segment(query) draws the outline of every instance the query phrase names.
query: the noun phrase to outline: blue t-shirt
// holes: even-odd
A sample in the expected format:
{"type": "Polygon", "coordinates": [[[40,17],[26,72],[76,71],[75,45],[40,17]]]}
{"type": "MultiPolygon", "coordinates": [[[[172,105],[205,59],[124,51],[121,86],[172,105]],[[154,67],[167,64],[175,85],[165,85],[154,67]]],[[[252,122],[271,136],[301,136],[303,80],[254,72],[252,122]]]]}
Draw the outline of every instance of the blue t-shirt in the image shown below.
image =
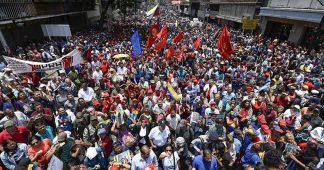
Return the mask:
{"type": "Polygon", "coordinates": [[[204,160],[202,155],[199,155],[195,157],[192,164],[193,168],[195,168],[197,170],[215,170],[219,169],[217,167],[217,163],[215,157],[212,157],[211,161],[209,162],[208,162],[204,160]]]}

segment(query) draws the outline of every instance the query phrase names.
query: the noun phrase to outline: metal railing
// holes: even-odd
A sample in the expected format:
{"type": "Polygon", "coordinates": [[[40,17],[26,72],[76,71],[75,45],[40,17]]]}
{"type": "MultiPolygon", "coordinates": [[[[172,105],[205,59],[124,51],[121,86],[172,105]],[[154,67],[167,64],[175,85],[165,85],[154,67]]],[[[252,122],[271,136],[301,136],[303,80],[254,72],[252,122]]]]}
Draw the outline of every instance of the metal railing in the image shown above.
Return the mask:
{"type": "Polygon", "coordinates": [[[0,3],[0,20],[4,20],[20,18],[35,16],[37,15],[37,13],[32,1],[33,0],[1,0],[0,3]]]}

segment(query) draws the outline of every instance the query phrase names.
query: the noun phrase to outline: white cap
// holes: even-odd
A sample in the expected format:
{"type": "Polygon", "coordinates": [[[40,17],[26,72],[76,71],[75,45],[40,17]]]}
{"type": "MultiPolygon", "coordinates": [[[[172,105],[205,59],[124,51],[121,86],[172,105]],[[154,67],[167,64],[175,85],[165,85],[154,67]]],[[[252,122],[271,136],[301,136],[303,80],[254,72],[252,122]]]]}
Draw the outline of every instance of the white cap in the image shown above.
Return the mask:
{"type": "Polygon", "coordinates": [[[98,153],[95,147],[89,147],[86,152],[86,157],[90,159],[91,160],[96,157],[98,153]]]}

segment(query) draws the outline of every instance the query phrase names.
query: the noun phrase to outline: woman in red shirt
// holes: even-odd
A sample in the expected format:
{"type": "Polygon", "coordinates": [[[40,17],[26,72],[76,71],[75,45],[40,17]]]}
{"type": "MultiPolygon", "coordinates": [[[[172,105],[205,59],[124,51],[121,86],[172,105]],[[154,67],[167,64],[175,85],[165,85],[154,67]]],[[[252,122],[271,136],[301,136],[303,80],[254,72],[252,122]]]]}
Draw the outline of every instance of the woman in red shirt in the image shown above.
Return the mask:
{"type": "Polygon", "coordinates": [[[42,168],[46,167],[52,156],[55,152],[59,145],[57,145],[52,148],[51,147],[52,145],[50,139],[46,139],[48,138],[41,140],[41,138],[40,137],[35,135],[35,136],[32,137],[29,144],[32,146],[28,149],[28,155],[32,163],[33,162],[37,162],[42,168]]]}

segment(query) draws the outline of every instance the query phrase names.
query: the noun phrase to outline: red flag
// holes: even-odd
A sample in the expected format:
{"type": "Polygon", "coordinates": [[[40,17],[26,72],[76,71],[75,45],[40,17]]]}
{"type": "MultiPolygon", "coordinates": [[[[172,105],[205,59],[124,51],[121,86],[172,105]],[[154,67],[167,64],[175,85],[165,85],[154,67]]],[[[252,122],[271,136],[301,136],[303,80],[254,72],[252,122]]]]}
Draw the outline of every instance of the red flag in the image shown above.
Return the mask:
{"type": "Polygon", "coordinates": [[[147,44],[146,48],[150,48],[154,43],[156,39],[157,38],[155,38],[150,35],[148,37],[147,44]]]}
{"type": "Polygon", "coordinates": [[[158,24],[157,24],[150,26],[149,30],[149,34],[154,37],[156,37],[158,32],[158,24]]]}
{"type": "Polygon", "coordinates": [[[173,39],[174,44],[175,43],[177,43],[178,42],[182,39],[184,35],[182,31],[173,39]]]}
{"type": "Polygon", "coordinates": [[[201,44],[200,36],[198,36],[195,42],[193,47],[196,49],[200,49],[199,48],[201,44]]]}
{"type": "Polygon", "coordinates": [[[170,60],[174,54],[174,47],[172,46],[170,46],[166,55],[166,60],[170,60]]]}
{"type": "Polygon", "coordinates": [[[157,34],[157,38],[161,39],[159,38],[165,38],[167,36],[168,28],[167,30],[167,25],[164,25],[160,32],[157,34]]]}
{"type": "Polygon", "coordinates": [[[185,45],[184,44],[181,48],[181,49],[176,56],[176,59],[180,62],[182,59],[184,51],[185,50],[187,46],[185,45]]]}
{"type": "Polygon", "coordinates": [[[165,48],[167,43],[167,39],[166,38],[162,39],[157,45],[156,43],[155,50],[158,52],[164,48],[165,48]]]}
{"type": "Polygon", "coordinates": [[[229,33],[227,29],[227,26],[225,25],[221,34],[219,38],[217,43],[217,47],[221,56],[225,59],[227,59],[233,52],[233,47],[232,47],[230,38],[229,33]]]}

